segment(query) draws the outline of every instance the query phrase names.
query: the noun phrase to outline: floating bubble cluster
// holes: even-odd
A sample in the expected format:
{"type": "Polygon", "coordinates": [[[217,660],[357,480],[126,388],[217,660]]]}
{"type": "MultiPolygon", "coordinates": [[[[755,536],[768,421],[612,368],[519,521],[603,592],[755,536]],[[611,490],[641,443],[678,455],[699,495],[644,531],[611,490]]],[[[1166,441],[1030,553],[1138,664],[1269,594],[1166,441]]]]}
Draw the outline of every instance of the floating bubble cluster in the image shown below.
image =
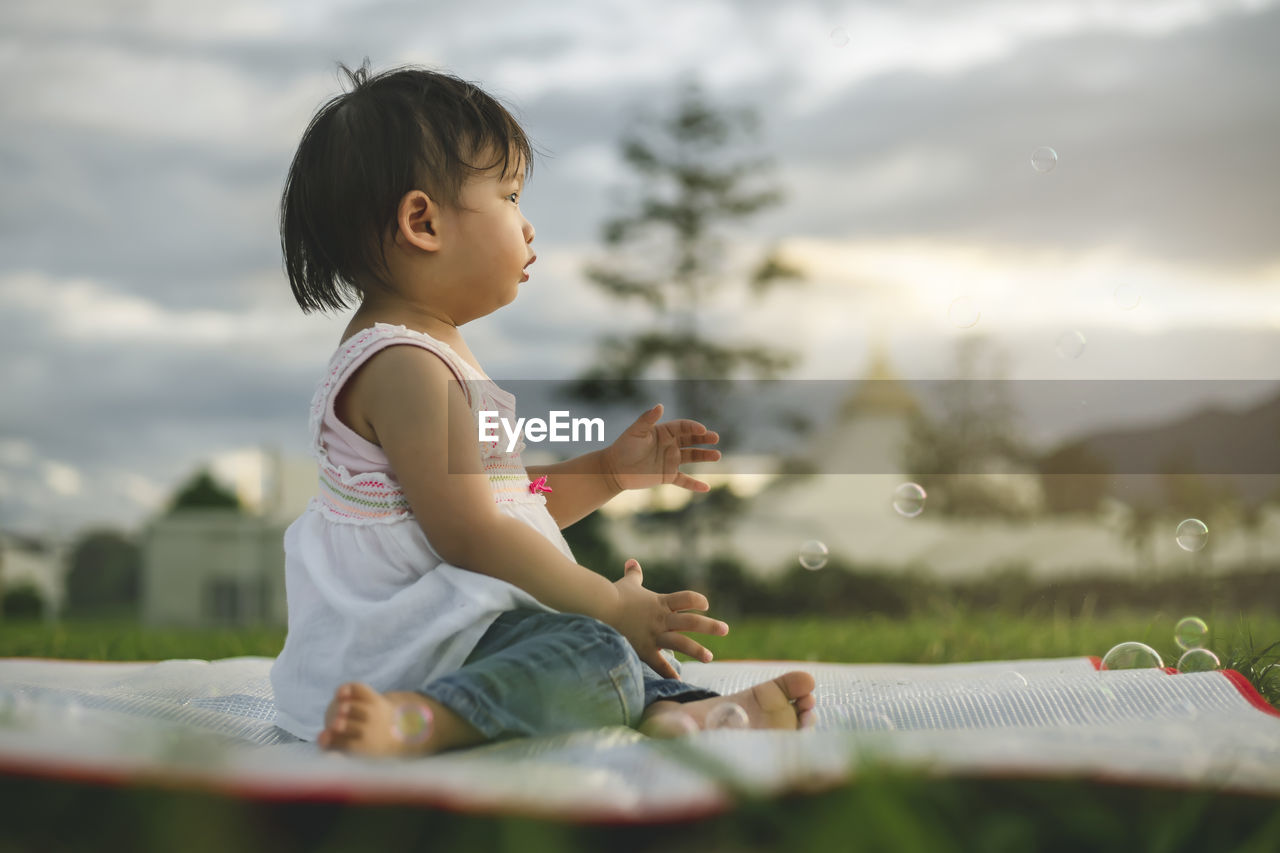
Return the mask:
{"type": "MultiPolygon", "coordinates": [[[[1187,616],[1177,621],[1174,631],[1174,641],[1184,651],[1176,664],[1176,670],[1181,673],[1213,671],[1222,667],[1217,655],[1205,647],[1209,631],[1207,623],[1199,617],[1187,616]]],[[[1112,648],[1103,659],[1103,669],[1126,669],[1164,667],[1158,652],[1141,643],[1127,641],[1112,648]]]]}
{"type": "Polygon", "coordinates": [[[893,508],[901,515],[908,518],[914,518],[920,515],[923,510],[927,494],[924,488],[914,482],[906,482],[896,487],[893,497],[893,508]]]}
{"type": "Polygon", "coordinates": [[[1113,298],[1117,307],[1124,311],[1132,310],[1140,304],[1142,297],[1141,293],[1137,286],[1129,283],[1120,283],[1115,289],[1113,293],[1113,298]]]}
{"type": "Polygon", "coordinates": [[[1051,171],[1056,167],[1058,160],[1058,153],[1051,147],[1044,146],[1036,149],[1031,156],[1031,165],[1036,172],[1042,174],[1051,171]]]}
{"type": "Polygon", "coordinates": [[[400,703],[396,708],[392,723],[392,732],[395,737],[402,742],[413,745],[419,745],[423,743],[430,737],[433,726],[433,716],[431,710],[424,705],[414,702],[400,703]]]}
{"type": "Polygon", "coordinates": [[[1211,651],[1205,648],[1191,648],[1182,655],[1177,664],[1177,670],[1181,673],[1204,672],[1218,670],[1221,665],[1219,658],[1211,651]]]}
{"type": "Polygon", "coordinates": [[[1069,330],[1061,333],[1058,337],[1056,343],[1056,350],[1059,357],[1069,360],[1074,360],[1083,354],[1087,342],[1084,334],[1076,330],[1069,330]]]}
{"type": "Polygon", "coordinates": [[[1139,642],[1124,642],[1113,647],[1102,659],[1102,670],[1111,670],[1163,668],[1164,664],[1160,655],[1151,647],[1139,642]]]}
{"type": "Polygon", "coordinates": [[[705,720],[706,728],[711,729],[744,729],[749,728],[749,717],[746,711],[737,703],[730,701],[726,701],[715,706],[707,715],[705,720]]]}
{"type": "Polygon", "coordinates": [[[819,540],[810,540],[802,545],[799,555],[799,561],[801,566],[809,570],[818,570],[826,565],[829,554],[827,546],[819,540]]]}
{"type": "Polygon", "coordinates": [[[1196,552],[1202,550],[1207,543],[1208,533],[1207,525],[1199,519],[1191,518],[1181,522],[1176,529],[1176,541],[1180,548],[1189,552],[1196,552]]]}
{"type": "Polygon", "coordinates": [[[1186,650],[1204,648],[1208,634],[1208,626],[1204,620],[1194,616],[1188,616],[1178,621],[1175,627],[1174,640],[1181,649],[1186,650]]]}

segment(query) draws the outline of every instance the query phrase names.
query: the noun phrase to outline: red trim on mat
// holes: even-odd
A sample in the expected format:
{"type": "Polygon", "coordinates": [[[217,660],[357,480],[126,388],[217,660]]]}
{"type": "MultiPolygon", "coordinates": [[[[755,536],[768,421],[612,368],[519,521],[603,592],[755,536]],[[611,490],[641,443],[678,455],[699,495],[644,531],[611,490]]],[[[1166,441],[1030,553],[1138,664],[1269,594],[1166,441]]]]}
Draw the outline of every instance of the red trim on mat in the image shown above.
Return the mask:
{"type": "Polygon", "coordinates": [[[1088,656],[1088,659],[1097,671],[1102,671],[1102,658],[1098,656],[1088,656]]]}
{"type": "Polygon", "coordinates": [[[1228,669],[1219,671],[1228,678],[1248,702],[1260,710],[1275,716],[1280,716],[1280,711],[1275,708],[1262,696],[1258,692],[1245,676],[1235,670],[1228,669]]]}
{"type": "MultiPolygon", "coordinates": [[[[0,756],[0,775],[21,776],[123,789],[150,788],[168,790],[185,790],[270,803],[322,803],[389,806],[407,805],[422,806],[456,814],[518,817],[586,824],[627,826],[694,821],[714,817],[732,810],[734,804],[727,794],[713,803],[649,810],[643,817],[620,813],[607,807],[572,810],[488,803],[478,805],[467,798],[436,792],[415,792],[398,789],[389,783],[384,790],[348,787],[340,783],[297,789],[292,781],[234,781],[207,776],[197,771],[176,771],[166,768],[143,767],[120,770],[90,765],[50,767],[35,760],[0,756]]],[[[844,782],[832,780],[832,786],[844,782]]]]}

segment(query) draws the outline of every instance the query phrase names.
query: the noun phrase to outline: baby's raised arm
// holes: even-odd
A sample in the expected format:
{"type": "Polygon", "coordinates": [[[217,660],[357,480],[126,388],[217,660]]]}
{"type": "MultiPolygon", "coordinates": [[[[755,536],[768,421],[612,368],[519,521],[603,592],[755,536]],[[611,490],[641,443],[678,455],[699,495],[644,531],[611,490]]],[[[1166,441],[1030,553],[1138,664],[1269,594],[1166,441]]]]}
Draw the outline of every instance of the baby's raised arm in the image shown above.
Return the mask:
{"type": "Polygon", "coordinates": [[[416,516],[431,545],[446,562],[507,580],[555,609],[586,613],[600,619],[615,606],[618,594],[609,580],[566,559],[549,541],[530,526],[498,511],[477,451],[478,430],[459,383],[443,360],[420,347],[400,344],[377,354],[365,365],[359,405],[369,421],[416,516]]]}
{"type": "Polygon", "coordinates": [[[665,675],[675,673],[657,651],[658,644],[700,657],[710,654],[692,639],[672,633],[688,630],[720,634],[723,626],[707,617],[674,612],[671,605],[693,609],[680,593],[662,595],[627,584],[625,588],[566,558],[551,542],[531,526],[498,510],[477,452],[478,430],[460,385],[442,359],[417,346],[399,344],[374,355],[364,366],[357,404],[370,423],[427,538],[442,559],[454,565],[501,579],[521,588],[552,608],[591,616],[620,630],[649,664],[665,675]]]}

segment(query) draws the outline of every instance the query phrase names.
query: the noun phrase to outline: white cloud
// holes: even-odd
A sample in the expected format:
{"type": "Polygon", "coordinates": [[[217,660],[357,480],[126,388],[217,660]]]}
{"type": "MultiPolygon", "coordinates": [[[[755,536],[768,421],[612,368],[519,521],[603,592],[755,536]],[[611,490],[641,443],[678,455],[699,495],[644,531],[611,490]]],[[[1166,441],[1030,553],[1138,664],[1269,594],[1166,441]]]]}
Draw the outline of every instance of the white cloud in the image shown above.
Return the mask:
{"type": "Polygon", "coordinates": [[[67,127],[81,131],[114,133],[154,141],[175,141],[206,146],[230,146],[252,150],[291,150],[312,114],[326,96],[337,93],[336,82],[330,72],[318,72],[281,82],[254,76],[226,62],[208,58],[143,52],[120,44],[87,41],[41,41],[14,33],[0,39],[0,112],[9,126],[30,128],[67,127]]]}
{"type": "MultiPolygon", "coordinates": [[[[1226,14],[1255,12],[1273,5],[1275,0],[1053,0],[1031,4],[1018,0],[989,0],[985,2],[889,4],[849,3],[837,12],[811,4],[720,3],[613,3],[604,14],[583,14],[583,6],[571,4],[539,8],[515,23],[532,43],[541,38],[558,49],[499,60],[488,81],[529,98],[555,91],[578,92],[665,82],[695,68],[714,90],[728,90],[789,75],[795,79],[794,99],[787,105],[803,113],[816,108],[833,96],[877,76],[899,72],[952,74],[999,60],[1035,41],[1096,31],[1155,38],[1226,14]],[[829,35],[838,27],[849,36],[843,47],[829,35]]],[[[464,56],[468,46],[486,43],[493,35],[462,23],[453,33],[457,52],[464,56]]]]}
{"type": "Polygon", "coordinates": [[[296,26],[306,10],[323,4],[266,4],[249,0],[184,0],[180,3],[161,3],[126,0],[103,2],[96,0],[69,0],[56,4],[29,2],[6,4],[0,18],[6,28],[84,33],[107,34],[131,32],[161,38],[189,41],[209,41],[234,38],[258,38],[285,33],[290,25],[296,26]]]}
{"type": "Polygon", "coordinates": [[[244,505],[254,509],[261,507],[263,499],[262,486],[266,461],[261,450],[257,448],[243,448],[216,455],[210,462],[211,471],[215,478],[229,487],[234,492],[244,505]]]}
{"type": "MultiPolygon", "coordinates": [[[[791,67],[803,80],[796,106],[803,112],[818,108],[831,97],[872,78],[894,72],[951,74],[997,61],[1035,41],[1092,32],[1155,36],[1202,23],[1221,14],[1256,11],[1274,4],[1272,0],[1135,0],[1119,3],[1102,0],[1047,0],[1030,4],[1020,0],[993,0],[951,4],[921,3],[903,7],[852,3],[845,14],[825,17],[825,29],[811,11],[790,13],[778,23],[799,49],[791,67]],[[848,35],[848,43],[833,42],[828,32],[838,26],[848,35]],[[805,19],[808,25],[799,33],[794,23],[805,19]],[[824,34],[826,44],[819,44],[818,31],[824,34]]],[[[1075,74],[1075,69],[1064,69],[1063,74],[1075,74]]]]}
{"type": "Polygon", "coordinates": [[[0,439],[0,464],[15,467],[25,467],[35,460],[34,446],[30,442],[20,439],[0,439]]]}
{"type": "Polygon", "coordinates": [[[830,208],[841,211],[841,215],[871,215],[889,205],[928,204],[931,200],[944,198],[971,184],[976,171],[964,154],[953,149],[924,142],[912,142],[899,145],[870,160],[841,165],[837,168],[800,163],[788,163],[780,172],[780,182],[794,197],[818,200],[827,199],[830,208]]]}
{"type": "Polygon", "coordinates": [[[144,510],[153,511],[160,509],[171,494],[171,490],[160,485],[151,479],[130,471],[117,471],[109,474],[109,482],[113,482],[120,493],[144,510]]]}
{"type": "Polygon", "coordinates": [[[302,343],[321,348],[330,338],[337,345],[337,331],[342,325],[340,318],[307,318],[295,309],[291,314],[286,306],[288,289],[278,273],[262,273],[262,279],[270,279],[271,286],[285,292],[277,298],[258,300],[280,310],[261,310],[254,304],[238,310],[170,309],[148,299],[113,289],[89,278],[59,279],[34,270],[0,275],[0,309],[23,312],[38,327],[56,340],[81,344],[119,344],[134,347],[161,346],[225,351],[232,347],[251,348],[279,346],[287,363],[293,361],[287,350],[302,343]]]}
{"type": "Polygon", "coordinates": [[[800,350],[807,358],[793,378],[860,376],[869,342],[903,341],[909,352],[901,360],[913,375],[949,375],[945,353],[952,342],[965,335],[982,334],[1001,339],[1011,348],[1018,378],[1184,378],[1190,375],[1266,377],[1271,372],[1264,364],[1242,373],[1237,358],[1228,368],[1224,353],[1208,359],[1189,343],[1183,356],[1173,357],[1165,346],[1155,360],[1137,352],[1150,334],[1172,335],[1179,330],[1280,330],[1280,277],[1268,272],[1224,284],[1211,269],[1160,263],[1110,250],[1081,253],[1019,251],[922,240],[877,241],[794,239],[783,245],[785,258],[807,270],[807,284],[774,290],[762,301],[745,306],[723,301],[706,328],[732,328],[739,337],[800,350]],[[1063,332],[1080,330],[1125,345],[1091,343],[1079,359],[1064,359],[1056,354],[1056,341],[1063,332]],[[948,313],[953,300],[967,295],[981,316],[971,328],[961,328],[948,313]],[[1114,299],[1116,284],[1134,285],[1143,299],[1128,311],[1114,299]]]}
{"type": "Polygon", "coordinates": [[[1268,269],[1252,276],[1242,273],[1227,283],[1214,268],[1170,264],[1105,248],[1089,252],[1033,251],[921,240],[869,241],[798,238],[787,242],[787,256],[806,267],[815,280],[846,290],[849,299],[900,315],[896,319],[909,326],[914,319],[926,325],[946,323],[946,313],[953,300],[967,293],[982,309],[982,323],[1006,327],[1094,325],[1168,330],[1179,326],[1280,327],[1280,278],[1268,269]],[[1122,285],[1135,288],[1141,299],[1132,309],[1116,298],[1116,288],[1122,285]]]}
{"type": "MultiPolygon", "coordinates": [[[[487,19],[461,14],[447,20],[449,60],[465,66],[471,53],[485,52],[485,83],[525,98],[556,91],[615,91],[639,84],[666,83],[684,71],[698,70],[714,89],[732,89],[762,81],[793,77],[796,97],[789,106],[807,112],[848,87],[891,72],[953,73],[997,60],[1032,41],[1094,31],[1157,36],[1228,13],[1256,11],[1275,4],[1270,0],[1050,0],[1033,4],[1008,0],[958,4],[913,4],[902,7],[853,3],[837,14],[800,4],[743,6],[724,0],[717,3],[613,4],[606,10],[583,3],[501,9],[510,31],[520,32],[524,49],[493,56],[494,31],[487,19]],[[847,46],[835,48],[828,34],[837,25],[849,34],[847,46]],[[555,50],[530,48],[537,44],[555,45],[555,50]]],[[[331,66],[281,81],[257,77],[217,56],[156,50],[154,45],[218,44],[315,46],[316,42],[349,34],[333,32],[339,22],[357,18],[364,3],[272,3],[202,1],[112,4],[9,4],[0,17],[0,96],[6,119],[32,125],[47,123],[161,139],[270,149],[290,148],[319,102],[338,91],[331,66]],[[139,35],[152,49],[138,49],[139,35]]],[[[440,62],[446,58],[408,27],[396,61],[440,62]]]]}
{"type": "Polygon", "coordinates": [[[566,174],[572,174],[575,179],[592,186],[610,186],[628,178],[627,168],[615,145],[598,141],[573,148],[557,158],[556,169],[566,174]]]}
{"type": "Polygon", "coordinates": [[[70,465],[50,460],[45,460],[43,474],[45,483],[52,491],[61,496],[71,496],[81,494],[84,484],[79,471],[70,465]]]}

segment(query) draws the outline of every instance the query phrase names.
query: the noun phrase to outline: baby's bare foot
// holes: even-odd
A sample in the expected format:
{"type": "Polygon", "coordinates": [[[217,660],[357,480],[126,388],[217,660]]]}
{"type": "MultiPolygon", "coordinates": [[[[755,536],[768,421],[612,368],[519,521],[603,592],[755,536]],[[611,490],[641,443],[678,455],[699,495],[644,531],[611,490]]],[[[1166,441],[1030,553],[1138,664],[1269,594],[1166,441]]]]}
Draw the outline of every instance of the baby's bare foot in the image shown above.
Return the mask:
{"type": "Polygon", "coordinates": [[[646,710],[639,729],[650,736],[667,737],[682,734],[682,727],[672,719],[672,715],[685,713],[700,729],[705,728],[708,715],[716,708],[728,702],[736,703],[746,712],[749,729],[788,729],[807,728],[813,724],[813,710],[817,699],[811,694],[816,682],[808,672],[793,671],[734,694],[684,703],[665,701],[653,702],[646,710]]]}
{"type": "Polygon", "coordinates": [[[440,747],[433,728],[434,714],[431,700],[417,693],[393,691],[382,694],[365,684],[352,681],[338,688],[326,711],[325,728],[316,739],[321,748],[371,756],[426,755],[440,747]]]}

